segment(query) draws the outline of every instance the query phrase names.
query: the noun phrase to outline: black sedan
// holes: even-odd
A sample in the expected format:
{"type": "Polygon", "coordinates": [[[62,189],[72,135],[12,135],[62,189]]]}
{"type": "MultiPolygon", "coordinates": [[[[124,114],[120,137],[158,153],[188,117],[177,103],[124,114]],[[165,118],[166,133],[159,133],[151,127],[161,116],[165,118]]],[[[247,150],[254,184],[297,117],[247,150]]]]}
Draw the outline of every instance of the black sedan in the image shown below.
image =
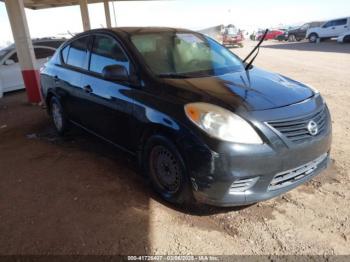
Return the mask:
{"type": "Polygon", "coordinates": [[[245,205],[277,196],[309,180],[328,165],[331,142],[331,124],[329,111],[322,97],[315,89],[281,75],[268,72],[253,66],[247,66],[236,55],[207,36],[187,30],[168,28],[117,28],[93,30],[77,35],[60,47],[52,58],[41,71],[42,93],[57,131],[63,135],[72,123],[133,155],[144,169],[154,188],[165,199],[173,203],[186,204],[195,201],[222,206],[245,205]]]}

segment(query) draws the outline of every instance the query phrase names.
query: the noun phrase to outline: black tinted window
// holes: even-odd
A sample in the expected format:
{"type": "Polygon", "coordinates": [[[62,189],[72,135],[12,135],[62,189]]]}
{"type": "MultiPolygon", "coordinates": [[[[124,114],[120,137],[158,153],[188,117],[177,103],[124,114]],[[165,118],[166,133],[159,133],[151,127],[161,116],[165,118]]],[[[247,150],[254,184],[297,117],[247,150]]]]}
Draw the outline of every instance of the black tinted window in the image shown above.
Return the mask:
{"type": "Polygon", "coordinates": [[[34,45],[38,45],[52,47],[57,49],[60,45],[64,43],[65,40],[50,40],[46,41],[39,41],[34,43],[34,45]]]}
{"type": "Polygon", "coordinates": [[[347,23],[347,19],[340,19],[333,21],[333,23],[334,26],[338,26],[345,25],[347,23]]]}
{"type": "Polygon", "coordinates": [[[88,37],[83,37],[73,41],[70,45],[70,46],[67,58],[66,64],[76,67],[83,68],[85,67],[86,58],[88,47],[88,42],[90,38],[88,37]]]}
{"type": "Polygon", "coordinates": [[[90,65],[90,71],[98,73],[102,73],[104,67],[110,65],[115,65],[117,64],[125,66],[128,71],[129,69],[129,64],[127,58],[122,50],[116,40],[106,36],[96,36],[94,40],[91,56],[90,65]]]}
{"type": "Polygon", "coordinates": [[[34,48],[34,51],[36,59],[42,59],[47,58],[53,56],[53,55],[55,52],[56,51],[51,49],[45,48],[34,48]]]}
{"type": "Polygon", "coordinates": [[[9,57],[9,59],[15,61],[13,62],[18,63],[18,59],[16,51],[14,54],[9,57]]]}

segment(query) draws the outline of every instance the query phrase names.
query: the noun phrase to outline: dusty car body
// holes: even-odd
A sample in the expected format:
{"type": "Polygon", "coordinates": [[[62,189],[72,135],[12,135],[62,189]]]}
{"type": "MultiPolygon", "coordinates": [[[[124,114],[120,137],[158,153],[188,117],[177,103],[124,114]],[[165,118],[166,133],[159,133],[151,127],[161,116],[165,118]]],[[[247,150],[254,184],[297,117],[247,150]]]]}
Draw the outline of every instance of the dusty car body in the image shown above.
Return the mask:
{"type": "Polygon", "coordinates": [[[63,135],[70,124],[74,124],[133,155],[144,169],[154,188],[164,199],[173,203],[183,204],[195,201],[220,206],[245,205],[272,198],[288,191],[309,180],[326,168],[330,158],[331,138],[331,122],[329,110],[322,96],[313,88],[284,76],[266,71],[253,66],[246,68],[241,59],[209,37],[185,29],[163,28],[117,28],[93,30],[80,34],[64,44],[41,71],[42,93],[57,131],[63,135]]]}

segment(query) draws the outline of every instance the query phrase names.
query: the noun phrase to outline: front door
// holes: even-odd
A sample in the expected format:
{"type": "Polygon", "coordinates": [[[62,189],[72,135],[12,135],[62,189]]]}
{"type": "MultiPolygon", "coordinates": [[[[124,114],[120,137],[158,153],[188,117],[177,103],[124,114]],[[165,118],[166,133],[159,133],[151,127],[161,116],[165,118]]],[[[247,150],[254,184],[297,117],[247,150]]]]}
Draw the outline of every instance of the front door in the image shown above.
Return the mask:
{"type": "Polygon", "coordinates": [[[82,78],[82,84],[86,90],[86,99],[84,102],[88,108],[89,113],[85,116],[86,118],[87,127],[99,135],[129,150],[130,137],[131,133],[130,126],[133,104],[133,100],[131,95],[133,87],[130,87],[128,83],[114,82],[103,79],[102,72],[105,66],[118,64],[124,66],[130,73],[130,63],[125,53],[120,46],[117,40],[107,35],[97,34],[94,38],[90,57],[89,74],[84,74],[82,78]]]}

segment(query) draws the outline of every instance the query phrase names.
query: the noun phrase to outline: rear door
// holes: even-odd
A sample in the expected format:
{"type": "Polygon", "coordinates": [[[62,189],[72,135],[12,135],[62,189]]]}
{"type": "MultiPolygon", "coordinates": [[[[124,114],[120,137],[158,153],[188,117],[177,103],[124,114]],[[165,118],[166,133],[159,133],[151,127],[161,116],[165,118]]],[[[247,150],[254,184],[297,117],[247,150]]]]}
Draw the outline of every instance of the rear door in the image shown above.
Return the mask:
{"type": "Polygon", "coordinates": [[[57,66],[54,73],[53,77],[58,94],[59,95],[64,108],[70,119],[79,124],[84,124],[84,120],[89,111],[84,102],[87,95],[83,88],[82,81],[82,76],[84,72],[87,72],[88,66],[88,54],[92,39],[92,36],[83,36],[74,40],[64,47],[61,52],[62,66],[57,66]]]}
{"type": "Polygon", "coordinates": [[[131,69],[131,65],[127,56],[116,38],[105,34],[95,34],[90,56],[89,73],[84,75],[82,79],[82,85],[89,89],[89,94],[86,93],[84,104],[87,108],[86,117],[87,115],[86,123],[88,128],[103,137],[127,149],[130,148],[129,144],[131,132],[130,131],[130,126],[133,104],[132,94],[133,88],[126,82],[107,81],[102,76],[102,72],[105,66],[112,65],[123,65],[130,74],[131,69]]]}
{"type": "Polygon", "coordinates": [[[348,30],[348,19],[346,18],[342,18],[344,19],[340,19],[334,20],[334,26],[333,24],[334,29],[333,29],[334,31],[334,35],[332,36],[338,36],[342,34],[348,30]]]}

